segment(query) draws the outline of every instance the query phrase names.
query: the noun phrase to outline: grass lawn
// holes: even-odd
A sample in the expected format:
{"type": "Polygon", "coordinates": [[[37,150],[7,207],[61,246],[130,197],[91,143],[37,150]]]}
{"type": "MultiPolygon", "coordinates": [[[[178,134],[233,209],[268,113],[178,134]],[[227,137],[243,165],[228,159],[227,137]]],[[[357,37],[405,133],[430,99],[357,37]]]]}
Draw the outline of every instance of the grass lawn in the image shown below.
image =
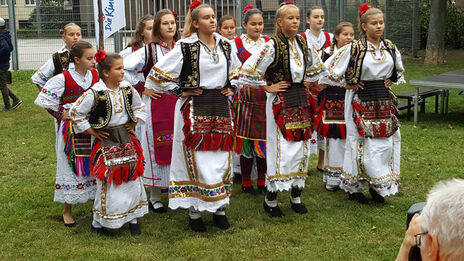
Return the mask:
{"type": "MultiPolygon", "coordinates": [[[[25,103],[15,111],[0,113],[0,260],[31,259],[40,259],[155,260],[363,260],[394,260],[404,235],[406,212],[411,204],[425,200],[426,193],[437,181],[453,177],[464,178],[463,157],[464,131],[464,96],[451,90],[449,115],[444,116],[434,114],[433,97],[427,103],[426,114],[420,114],[420,122],[416,127],[402,116],[402,162],[401,166],[402,184],[399,194],[388,198],[385,205],[374,204],[362,205],[348,200],[344,192],[328,193],[323,187],[321,174],[315,172],[316,159],[312,157],[311,177],[307,179],[307,187],[303,192],[302,199],[310,212],[305,215],[297,215],[290,209],[289,193],[281,193],[278,198],[285,217],[278,219],[270,219],[262,209],[263,196],[252,196],[240,194],[240,184],[233,185],[236,192],[232,197],[228,215],[232,228],[223,232],[213,226],[210,213],[203,217],[208,229],[207,233],[199,234],[189,231],[186,212],[180,210],[157,216],[151,212],[140,220],[142,236],[131,237],[126,224],[113,238],[103,238],[90,232],[92,202],[76,205],[73,210],[77,225],[72,228],[64,227],[60,220],[63,205],[53,202],[55,171],[54,131],[52,118],[42,109],[32,104],[38,92],[29,79],[32,71],[14,72],[14,84],[10,87],[25,103]]],[[[407,80],[464,68],[464,60],[449,60],[444,66],[424,66],[421,60],[405,60],[407,80]]],[[[399,92],[412,89],[407,85],[394,88],[399,92]]]]}

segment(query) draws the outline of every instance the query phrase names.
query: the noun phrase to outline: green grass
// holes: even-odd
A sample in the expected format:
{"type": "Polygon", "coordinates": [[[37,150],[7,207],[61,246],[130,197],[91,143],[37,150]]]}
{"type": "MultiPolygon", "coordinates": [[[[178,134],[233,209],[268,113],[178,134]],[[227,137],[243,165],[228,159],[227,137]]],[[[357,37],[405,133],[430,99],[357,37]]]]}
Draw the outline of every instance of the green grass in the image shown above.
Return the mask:
{"type": "MultiPolygon", "coordinates": [[[[159,260],[375,260],[393,260],[400,246],[405,229],[406,211],[412,203],[424,201],[427,192],[437,181],[453,177],[464,178],[462,163],[464,136],[464,96],[452,91],[450,97],[450,113],[445,116],[433,114],[433,98],[427,103],[426,114],[420,114],[420,122],[416,127],[402,116],[402,157],[401,172],[403,185],[397,195],[388,198],[385,205],[370,204],[365,206],[349,201],[343,192],[327,193],[323,187],[321,175],[313,170],[302,197],[309,210],[308,214],[299,216],[290,210],[289,193],[280,193],[279,201],[286,216],[281,219],[269,219],[262,209],[263,196],[254,197],[240,194],[240,185],[235,184],[228,215],[233,227],[226,231],[220,231],[212,225],[211,215],[203,215],[208,228],[208,233],[199,234],[189,231],[186,211],[171,211],[162,215],[148,214],[140,220],[143,235],[131,238],[126,225],[112,238],[102,238],[90,232],[92,202],[74,206],[74,216],[78,224],[72,228],[65,228],[60,221],[63,204],[53,202],[55,171],[54,131],[52,118],[42,109],[32,104],[38,91],[29,80],[32,71],[15,72],[12,89],[25,103],[15,111],[0,113],[0,260],[25,259],[87,259],[110,260],[118,259],[159,260]]],[[[424,66],[421,60],[405,60],[407,80],[464,68],[464,61],[450,60],[444,66],[424,66]]],[[[411,89],[408,85],[394,88],[399,92],[411,89]]],[[[311,163],[315,167],[315,157],[311,163]]]]}

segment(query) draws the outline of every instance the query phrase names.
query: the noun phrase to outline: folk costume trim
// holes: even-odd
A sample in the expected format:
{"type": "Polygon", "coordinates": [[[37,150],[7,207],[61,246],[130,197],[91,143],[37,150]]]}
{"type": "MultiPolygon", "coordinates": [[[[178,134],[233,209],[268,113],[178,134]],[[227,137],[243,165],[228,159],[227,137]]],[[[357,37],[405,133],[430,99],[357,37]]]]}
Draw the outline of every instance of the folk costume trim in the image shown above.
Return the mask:
{"type": "Polygon", "coordinates": [[[66,51],[59,53],[61,52],[57,52],[52,55],[52,59],[54,67],[53,76],[55,76],[63,72],[68,70],[70,61],[69,56],[69,51],[66,50],[66,51]]]}
{"type": "MultiPolygon", "coordinates": [[[[63,71],[63,73],[65,81],[65,89],[62,95],[59,99],[60,99],[60,104],[72,103],[76,101],[86,90],[77,84],[75,81],[72,77],[69,71],[63,71]]],[[[92,68],[91,70],[92,76],[92,81],[91,86],[98,82],[99,79],[97,70],[92,68]]],[[[53,93],[52,96],[53,98],[53,93]]]]}
{"type": "Polygon", "coordinates": [[[242,37],[237,37],[234,39],[237,49],[237,55],[242,64],[252,55],[244,46],[243,41],[244,41],[250,44],[257,43],[255,44],[260,45],[270,40],[270,37],[266,36],[260,38],[255,42],[254,42],[245,35],[242,37]]]}
{"type": "Polygon", "coordinates": [[[345,94],[345,89],[339,87],[333,86],[329,86],[320,92],[319,99],[319,106],[318,110],[319,112],[315,121],[315,125],[317,130],[318,135],[328,138],[336,138],[346,139],[346,127],[344,117],[344,110],[345,104],[344,100],[345,94]]]}

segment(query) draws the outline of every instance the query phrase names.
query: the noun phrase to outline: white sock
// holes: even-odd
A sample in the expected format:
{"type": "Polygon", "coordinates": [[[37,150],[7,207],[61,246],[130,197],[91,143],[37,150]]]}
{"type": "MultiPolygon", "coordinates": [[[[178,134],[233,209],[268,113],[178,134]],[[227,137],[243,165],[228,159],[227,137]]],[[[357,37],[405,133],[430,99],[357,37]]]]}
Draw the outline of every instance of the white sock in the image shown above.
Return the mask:
{"type": "Polygon", "coordinates": [[[130,221],[128,222],[131,224],[137,224],[137,219],[135,218],[130,221]]]}
{"type": "Polygon", "coordinates": [[[300,204],[301,202],[301,198],[299,197],[291,197],[291,202],[294,204],[300,204]]]}
{"type": "Polygon", "coordinates": [[[201,218],[201,212],[197,211],[192,208],[190,208],[189,211],[189,217],[192,219],[197,219],[201,218]]]}
{"type": "Polygon", "coordinates": [[[97,221],[93,220],[92,222],[92,226],[95,228],[102,228],[102,225],[97,221]]]}
{"type": "Polygon", "coordinates": [[[273,200],[268,200],[266,196],[265,198],[265,203],[270,207],[277,207],[277,199],[273,200]]]}
{"type": "Polygon", "coordinates": [[[218,209],[214,214],[215,215],[225,215],[225,208],[220,208],[222,209],[218,209]]]}

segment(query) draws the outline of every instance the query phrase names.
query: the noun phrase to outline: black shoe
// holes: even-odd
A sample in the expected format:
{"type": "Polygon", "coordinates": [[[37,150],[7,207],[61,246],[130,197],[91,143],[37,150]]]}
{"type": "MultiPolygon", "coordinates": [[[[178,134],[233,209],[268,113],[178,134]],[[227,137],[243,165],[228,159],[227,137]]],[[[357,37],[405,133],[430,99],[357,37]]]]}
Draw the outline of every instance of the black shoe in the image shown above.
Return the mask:
{"type": "Polygon", "coordinates": [[[12,108],[7,108],[5,107],[1,110],[4,111],[10,111],[11,109],[12,108]]]}
{"type": "Polygon", "coordinates": [[[353,200],[356,201],[361,204],[368,204],[368,200],[364,195],[363,193],[359,192],[355,193],[348,193],[349,195],[349,200],[353,200]]]}
{"type": "Polygon", "coordinates": [[[13,103],[11,109],[12,110],[13,110],[20,106],[23,102],[22,100],[18,100],[14,102],[13,103]]]}
{"type": "Polygon", "coordinates": [[[237,173],[234,173],[234,175],[233,182],[236,183],[240,183],[242,180],[242,175],[237,173]]]}
{"type": "Polygon", "coordinates": [[[318,166],[316,167],[317,171],[318,171],[322,173],[324,172],[324,169],[318,167],[318,166]]]}
{"type": "Polygon", "coordinates": [[[284,215],[279,207],[280,206],[272,207],[268,206],[264,200],[263,205],[263,207],[266,212],[268,213],[271,218],[277,217],[281,217],[284,215]]]}
{"type": "Polygon", "coordinates": [[[138,223],[132,224],[133,223],[129,223],[129,227],[131,234],[131,235],[135,236],[133,235],[140,235],[141,233],[140,227],[139,227],[138,223]]]}
{"type": "Polygon", "coordinates": [[[189,216],[189,225],[192,230],[196,232],[206,232],[206,228],[201,218],[195,219],[191,219],[189,216]]]}
{"type": "Polygon", "coordinates": [[[112,235],[107,229],[103,227],[97,228],[92,225],[91,226],[91,231],[94,233],[98,234],[102,236],[112,236],[112,235]]]}
{"type": "Polygon", "coordinates": [[[257,192],[261,194],[262,193],[264,193],[265,195],[266,191],[266,187],[264,186],[259,186],[258,184],[257,188],[257,192]]]}
{"type": "Polygon", "coordinates": [[[157,202],[162,203],[159,201],[154,202],[156,203],[149,203],[149,209],[153,211],[155,213],[161,214],[167,212],[166,208],[163,206],[158,208],[154,208],[154,204],[159,203],[157,202]]]}
{"type": "Polygon", "coordinates": [[[228,230],[226,229],[230,228],[230,224],[226,216],[224,215],[217,215],[213,214],[213,220],[216,226],[221,229],[224,230],[228,230]]]}
{"type": "Polygon", "coordinates": [[[298,203],[298,204],[290,202],[291,204],[292,209],[297,213],[302,214],[303,214],[307,213],[307,209],[303,203],[298,203]]]}
{"type": "Polygon", "coordinates": [[[252,195],[256,195],[256,193],[253,187],[254,186],[246,187],[242,186],[242,193],[247,193],[252,195]]]}
{"type": "Polygon", "coordinates": [[[374,202],[379,203],[385,203],[385,199],[372,188],[370,186],[369,190],[369,194],[370,193],[372,197],[374,202]]]}

